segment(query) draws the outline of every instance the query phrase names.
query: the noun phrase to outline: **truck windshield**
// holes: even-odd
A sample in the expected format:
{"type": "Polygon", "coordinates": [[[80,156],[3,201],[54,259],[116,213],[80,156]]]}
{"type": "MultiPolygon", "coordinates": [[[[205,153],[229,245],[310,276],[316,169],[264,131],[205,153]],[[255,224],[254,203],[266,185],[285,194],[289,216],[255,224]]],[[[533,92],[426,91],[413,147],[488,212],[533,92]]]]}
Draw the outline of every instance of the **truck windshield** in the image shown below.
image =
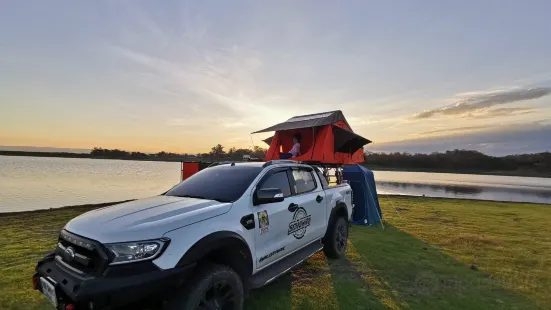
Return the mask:
{"type": "Polygon", "coordinates": [[[164,194],[170,196],[188,197],[195,198],[214,200],[222,202],[233,202],[240,198],[258,174],[262,171],[262,167],[250,166],[242,166],[238,165],[234,166],[225,165],[221,166],[211,167],[200,171],[182,182],[164,194]]]}

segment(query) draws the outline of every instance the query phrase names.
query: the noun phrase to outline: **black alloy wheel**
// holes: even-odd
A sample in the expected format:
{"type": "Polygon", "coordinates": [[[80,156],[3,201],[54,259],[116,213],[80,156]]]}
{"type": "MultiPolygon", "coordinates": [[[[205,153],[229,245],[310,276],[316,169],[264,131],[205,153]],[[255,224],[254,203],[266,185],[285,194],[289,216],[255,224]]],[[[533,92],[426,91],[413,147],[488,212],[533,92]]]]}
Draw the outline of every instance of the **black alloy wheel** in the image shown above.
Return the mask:
{"type": "Polygon", "coordinates": [[[347,242],[347,230],[346,223],[343,221],[338,221],[337,227],[336,238],[336,245],[338,252],[343,253],[345,250],[347,242]]]}
{"type": "Polygon", "coordinates": [[[323,241],[323,250],[326,256],[330,258],[340,259],[345,256],[346,249],[347,245],[348,233],[348,223],[344,217],[337,217],[328,229],[328,233],[323,241]]]}
{"type": "Polygon", "coordinates": [[[221,280],[213,283],[209,289],[205,292],[197,307],[198,310],[233,310],[235,306],[236,298],[236,293],[230,284],[226,281],[221,280]]]}
{"type": "Polygon", "coordinates": [[[206,263],[198,268],[190,278],[186,281],[184,286],[165,305],[164,310],[242,310],[244,301],[244,289],[242,281],[239,275],[231,268],[225,265],[210,263],[206,263]]]}

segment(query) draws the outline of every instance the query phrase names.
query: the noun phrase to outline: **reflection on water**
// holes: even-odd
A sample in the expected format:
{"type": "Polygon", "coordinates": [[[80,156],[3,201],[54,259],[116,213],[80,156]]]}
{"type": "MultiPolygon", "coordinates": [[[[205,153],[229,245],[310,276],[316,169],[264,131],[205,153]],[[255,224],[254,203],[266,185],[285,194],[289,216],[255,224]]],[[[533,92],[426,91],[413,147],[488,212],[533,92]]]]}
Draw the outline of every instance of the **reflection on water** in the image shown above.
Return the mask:
{"type": "Polygon", "coordinates": [[[376,171],[375,175],[377,182],[377,189],[380,194],[389,194],[423,196],[488,200],[544,203],[551,204],[551,179],[499,176],[452,174],[408,172],[398,172],[376,171]]]}
{"type": "MultiPolygon", "coordinates": [[[[180,181],[180,163],[133,161],[55,158],[21,157],[0,156],[0,212],[8,212],[51,208],[72,205],[107,202],[146,197],[160,194],[180,181]]],[[[404,172],[374,171],[379,194],[389,194],[478,199],[551,203],[551,179],[497,176],[404,172]]]]}
{"type": "Polygon", "coordinates": [[[479,187],[473,187],[450,185],[422,184],[403,183],[389,182],[378,182],[377,185],[379,189],[392,187],[393,188],[398,189],[402,192],[411,190],[420,193],[426,190],[433,192],[445,192],[446,194],[461,195],[469,195],[478,194],[483,192],[483,188],[479,187]]]}

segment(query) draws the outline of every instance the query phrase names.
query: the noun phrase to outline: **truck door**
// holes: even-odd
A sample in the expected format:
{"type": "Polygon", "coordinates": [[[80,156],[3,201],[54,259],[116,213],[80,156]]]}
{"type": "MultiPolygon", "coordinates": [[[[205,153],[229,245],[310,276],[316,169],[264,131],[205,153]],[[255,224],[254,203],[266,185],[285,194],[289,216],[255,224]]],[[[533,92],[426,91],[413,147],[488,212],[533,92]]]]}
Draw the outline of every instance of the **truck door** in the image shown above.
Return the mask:
{"type": "Polygon", "coordinates": [[[327,215],[326,214],[327,210],[326,206],[325,193],[321,184],[317,184],[313,169],[306,167],[293,167],[291,174],[291,183],[294,202],[299,206],[293,215],[293,221],[290,225],[289,232],[296,240],[298,246],[307,244],[317,239],[321,238],[325,231],[327,215]]]}
{"type": "MultiPolygon", "coordinates": [[[[284,196],[284,201],[257,205],[253,205],[253,209],[255,220],[257,224],[255,230],[255,246],[257,269],[260,269],[284,257],[295,250],[296,244],[292,235],[288,234],[289,223],[292,221],[293,213],[289,211],[289,206],[295,202],[295,198],[292,195],[290,180],[290,168],[277,168],[268,172],[260,181],[256,186],[256,190],[264,188],[276,188],[280,189],[284,196]]],[[[252,198],[254,203],[254,195],[252,198]]]]}

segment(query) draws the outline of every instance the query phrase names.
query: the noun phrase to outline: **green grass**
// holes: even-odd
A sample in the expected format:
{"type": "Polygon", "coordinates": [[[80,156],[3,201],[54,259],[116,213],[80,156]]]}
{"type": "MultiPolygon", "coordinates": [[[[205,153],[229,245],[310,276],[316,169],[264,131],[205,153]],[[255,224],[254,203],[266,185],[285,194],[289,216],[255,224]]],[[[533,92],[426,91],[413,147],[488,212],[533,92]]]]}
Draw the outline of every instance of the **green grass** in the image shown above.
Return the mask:
{"type": "MultiPolygon", "coordinates": [[[[380,199],[386,221],[386,228],[352,226],[347,257],[341,260],[329,260],[319,253],[291,273],[282,277],[266,287],[252,292],[245,309],[498,309],[551,309],[551,206],[527,204],[422,198],[393,197],[380,199]]],[[[50,309],[39,293],[31,290],[31,277],[36,261],[54,246],[57,233],[67,220],[92,207],[68,208],[44,212],[0,216],[0,270],[0,309],[50,309]]]]}

